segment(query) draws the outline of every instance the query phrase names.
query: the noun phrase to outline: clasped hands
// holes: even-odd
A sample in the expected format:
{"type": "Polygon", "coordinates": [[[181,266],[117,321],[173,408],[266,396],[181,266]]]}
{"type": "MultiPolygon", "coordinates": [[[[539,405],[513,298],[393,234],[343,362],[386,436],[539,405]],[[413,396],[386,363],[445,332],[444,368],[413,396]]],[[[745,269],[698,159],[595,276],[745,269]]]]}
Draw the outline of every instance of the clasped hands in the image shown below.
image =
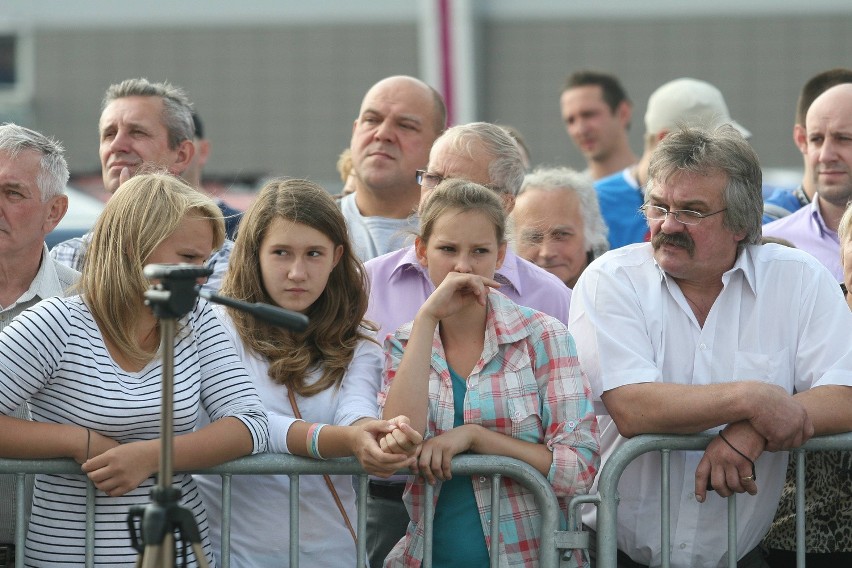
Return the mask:
{"type": "MultiPolygon", "coordinates": [[[[403,428],[388,434],[379,442],[384,451],[395,454],[403,454],[412,456],[412,461],[408,466],[415,475],[422,474],[428,483],[434,485],[438,480],[445,481],[452,478],[451,461],[454,456],[471,450],[475,441],[476,431],[480,426],[473,424],[464,424],[425,441],[414,444],[410,437],[404,438],[403,428]]],[[[413,430],[409,425],[405,424],[405,428],[413,430]]]]}

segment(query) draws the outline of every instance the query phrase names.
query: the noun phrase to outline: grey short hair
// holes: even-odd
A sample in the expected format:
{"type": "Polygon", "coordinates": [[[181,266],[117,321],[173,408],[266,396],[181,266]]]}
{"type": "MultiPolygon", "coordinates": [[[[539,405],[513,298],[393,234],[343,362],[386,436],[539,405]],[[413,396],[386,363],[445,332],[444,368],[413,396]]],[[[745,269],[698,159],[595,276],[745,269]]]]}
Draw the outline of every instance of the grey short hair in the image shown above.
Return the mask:
{"type": "Polygon", "coordinates": [[[746,237],[740,242],[740,246],[760,243],[762,232],[763,201],[762,196],[762,172],[757,155],[742,135],[730,125],[725,124],[712,130],[698,127],[680,126],[678,130],[670,132],[660,143],[651,156],[646,194],[650,192],[655,183],[667,180],[673,175],[684,171],[699,174],[710,174],[718,170],[729,178],[723,194],[726,210],[724,216],[723,225],[733,232],[744,232],[746,237]]]}
{"type": "Polygon", "coordinates": [[[584,226],[584,232],[585,250],[595,258],[609,250],[608,229],[602,217],[596,192],[589,178],[577,171],[566,167],[539,167],[525,177],[518,195],[522,194],[530,188],[534,188],[549,192],[563,192],[576,194],[579,200],[584,226]]]}
{"type": "Polygon", "coordinates": [[[104,96],[101,107],[102,112],[114,100],[133,96],[152,97],[160,97],[163,101],[163,112],[162,121],[168,132],[168,140],[169,148],[175,150],[184,140],[193,140],[195,131],[192,116],[192,104],[189,100],[184,90],[167,82],[152,83],[145,78],[133,78],[111,85],[107,90],[104,96]]]}
{"type": "Polygon", "coordinates": [[[492,158],[488,169],[490,181],[489,187],[501,193],[518,195],[525,172],[521,150],[517,143],[503,127],[494,124],[483,122],[474,122],[466,124],[454,126],[446,130],[436,141],[444,140],[448,147],[457,152],[465,152],[471,156],[473,144],[479,144],[492,158]]]}
{"type": "Polygon", "coordinates": [[[36,131],[11,123],[0,124],[0,149],[10,154],[13,158],[23,151],[32,151],[37,152],[41,155],[40,166],[36,181],[43,203],[55,196],[63,194],[69,177],[69,172],[62,145],[57,140],[47,137],[36,131]]]}

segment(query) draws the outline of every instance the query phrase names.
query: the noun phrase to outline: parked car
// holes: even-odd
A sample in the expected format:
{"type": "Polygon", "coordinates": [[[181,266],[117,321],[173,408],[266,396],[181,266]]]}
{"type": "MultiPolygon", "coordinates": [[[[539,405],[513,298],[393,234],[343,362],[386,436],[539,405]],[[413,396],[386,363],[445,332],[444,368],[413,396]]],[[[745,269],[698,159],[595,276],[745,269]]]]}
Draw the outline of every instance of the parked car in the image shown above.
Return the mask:
{"type": "Polygon", "coordinates": [[[53,231],[46,236],[45,240],[49,249],[59,243],[71,238],[80,237],[91,229],[104,207],[104,203],[78,189],[68,186],[65,191],[68,198],[68,209],[64,217],[53,231]]]}

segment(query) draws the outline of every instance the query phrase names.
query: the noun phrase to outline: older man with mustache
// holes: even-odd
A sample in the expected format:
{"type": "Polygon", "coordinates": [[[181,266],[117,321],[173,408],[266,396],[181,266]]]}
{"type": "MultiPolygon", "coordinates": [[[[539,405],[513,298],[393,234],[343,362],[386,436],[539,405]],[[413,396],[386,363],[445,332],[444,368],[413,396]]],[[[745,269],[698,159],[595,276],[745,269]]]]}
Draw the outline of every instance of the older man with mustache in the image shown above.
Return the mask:
{"type": "MultiPolygon", "coordinates": [[[[783,487],[787,453],[777,451],[799,446],[813,435],[852,431],[852,356],[847,338],[852,319],[831,273],[807,253],[773,244],[760,245],[762,208],[760,167],[754,151],[730,125],[711,130],[684,127],[665,136],[651,156],[644,212],[652,240],[606,253],[586,269],[575,286],[568,326],[576,341],[581,365],[606,416],[600,418],[603,461],[628,438],[643,433],[690,434],[709,431],[718,435],[703,452],[674,452],[671,456],[671,550],[660,550],[660,455],[646,454],[633,461],[621,477],[617,539],[621,566],[660,566],[664,554],[671,556],[671,566],[722,566],[727,564],[724,497],[737,493],[749,493],[737,505],[737,558],[739,567],[766,567],[759,544],[770,524],[783,487]]],[[[596,514],[589,510],[583,522],[595,529],[596,514]]]]}

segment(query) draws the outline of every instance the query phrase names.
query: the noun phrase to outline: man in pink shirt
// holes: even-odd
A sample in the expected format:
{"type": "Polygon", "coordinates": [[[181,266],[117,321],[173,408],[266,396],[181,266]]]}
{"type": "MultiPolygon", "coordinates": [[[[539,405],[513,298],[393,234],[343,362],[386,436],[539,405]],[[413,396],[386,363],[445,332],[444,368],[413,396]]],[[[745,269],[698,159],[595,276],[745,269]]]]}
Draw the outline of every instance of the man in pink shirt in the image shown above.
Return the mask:
{"type": "Polygon", "coordinates": [[[763,226],[763,235],[787,239],[797,247],[811,254],[830,270],[839,283],[844,278],[840,262],[840,244],[837,232],[840,219],[846,210],[852,197],[852,107],[852,84],[847,83],[834,86],[815,99],[806,115],[804,151],[812,178],[811,185],[815,190],[810,204],[789,215],[763,226]]]}

